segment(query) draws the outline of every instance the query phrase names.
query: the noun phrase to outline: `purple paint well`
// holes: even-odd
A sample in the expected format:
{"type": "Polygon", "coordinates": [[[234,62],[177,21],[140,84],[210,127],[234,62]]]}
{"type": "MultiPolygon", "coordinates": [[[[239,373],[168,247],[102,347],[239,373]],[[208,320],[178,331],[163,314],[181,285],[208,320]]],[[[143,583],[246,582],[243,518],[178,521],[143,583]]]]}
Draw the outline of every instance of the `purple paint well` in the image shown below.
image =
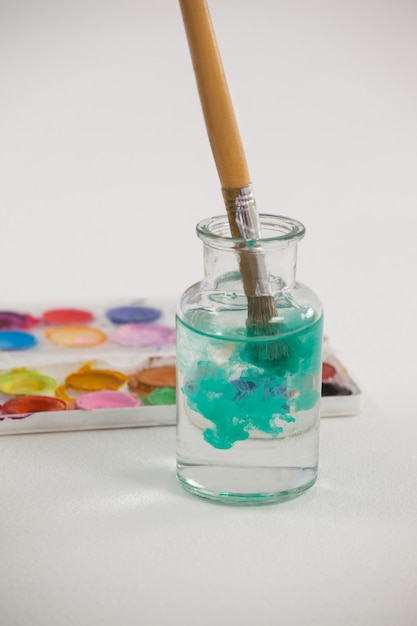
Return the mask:
{"type": "Polygon", "coordinates": [[[105,390],[101,391],[92,392],[80,395],[75,401],[75,408],[83,410],[88,410],[112,408],[125,408],[139,406],[143,403],[132,395],[126,392],[105,390]]]}
{"type": "Polygon", "coordinates": [[[174,329],[163,325],[131,323],[120,326],[111,336],[111,340],[119,345],[134,346],[157,346],[175,343],[176,334],[174,329]]]}
{"type": "Polygon", "coordinates": [[[13,311],[0,311],[0,329],[4,330],[21,329],[27,329],[32,327],[38,324],[39,320],[35,318],[30,315],[17,312],[13,311]]]}
{"type": "Polygon", "coordinates": [[[106,313],[106,315],[110,321],[116,324],[141,323],[149,323],[155,321],[161,317],[162,311],[159,309],[148,307],[130,305],[132,306],[125,306],[109,309],[106,313]]]}

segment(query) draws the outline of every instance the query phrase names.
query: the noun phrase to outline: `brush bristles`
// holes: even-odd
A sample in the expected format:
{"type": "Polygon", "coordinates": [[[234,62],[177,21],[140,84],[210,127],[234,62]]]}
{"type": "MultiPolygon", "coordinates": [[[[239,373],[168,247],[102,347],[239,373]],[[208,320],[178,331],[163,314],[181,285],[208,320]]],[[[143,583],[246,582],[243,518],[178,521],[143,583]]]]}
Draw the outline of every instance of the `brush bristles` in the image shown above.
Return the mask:
{"type": "Polygon", "coordinates": [[[264,295],[262,296],[248,296],[248,328],[253,328],[253,336],[263,335],[267,335],[270,333],[266,332],[271,324],[271,318],[277,317],[277,312],[275,302],[271,295],[264,295]]]}
{"type": "Polygon", "coordinates": [[[262,296],[248,296],[248,307],[247,330],[249,337],[269,338],[270,341],[260,342],[250,347],[253,359],[259,362],[274,362],[279,361],[288,357],[288,347],[286,343],[278,340],[280,331],[279,328],[278,315],[274,298],[270,295],[262,296]],[[271,340],[272,336],[277,336],[277,341],[271,340]]]}

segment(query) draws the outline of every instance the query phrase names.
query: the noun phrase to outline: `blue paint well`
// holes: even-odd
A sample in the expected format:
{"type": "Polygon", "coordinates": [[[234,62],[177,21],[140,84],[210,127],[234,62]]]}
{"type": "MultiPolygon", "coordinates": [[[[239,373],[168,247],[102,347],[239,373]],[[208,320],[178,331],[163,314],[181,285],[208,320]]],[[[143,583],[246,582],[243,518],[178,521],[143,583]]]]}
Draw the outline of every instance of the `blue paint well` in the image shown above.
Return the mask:
{"type": "Polygon", "coordinates": [[[32,334],[21,331],[15,330],[17,331],[0,331],[0,350],[23,350],[31,348],[37,344],[37,340],[32,334]]]}

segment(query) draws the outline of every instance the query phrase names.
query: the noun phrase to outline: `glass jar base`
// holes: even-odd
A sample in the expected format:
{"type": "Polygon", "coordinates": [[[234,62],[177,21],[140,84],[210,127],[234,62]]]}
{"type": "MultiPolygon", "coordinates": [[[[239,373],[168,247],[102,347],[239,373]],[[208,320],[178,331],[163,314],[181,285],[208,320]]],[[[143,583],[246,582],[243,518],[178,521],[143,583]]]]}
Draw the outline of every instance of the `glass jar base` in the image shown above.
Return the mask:
{"type": "Polygon", "coordinates": [[[282,467],[278,468],[252,468],[209,466],[191,466],[177,465],[177,477],[185,490],[197,496],[221,503],[248,506],[254,506],[285,501],[295,498],[313,485],[317,479],[317,468],[282,467]]]}

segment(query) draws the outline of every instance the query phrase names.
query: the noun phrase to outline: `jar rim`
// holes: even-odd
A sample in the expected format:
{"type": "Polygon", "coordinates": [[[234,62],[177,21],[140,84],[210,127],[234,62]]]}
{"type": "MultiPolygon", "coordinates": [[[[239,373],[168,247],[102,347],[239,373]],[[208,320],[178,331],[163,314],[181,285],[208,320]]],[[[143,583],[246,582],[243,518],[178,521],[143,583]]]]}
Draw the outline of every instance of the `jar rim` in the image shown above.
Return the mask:
{"type": "Polygon", "coordinates": [[[196,229],[198,238],[216,240],[231,244],[241,244],[250,241],[256,241],[262,243],[274,243],[294,241],[302,238],[305,234],[305,228],[303,224],[297,220],[288,216],[262,213],[260,213],[259,218],[261,228],[276,231],[275,236],[264,236],[255,240],[250,240],[243,238],[235,238],[230,234],[228,218],[227,215],[219,215],[206,218],[197,223],[196,229]]]}

